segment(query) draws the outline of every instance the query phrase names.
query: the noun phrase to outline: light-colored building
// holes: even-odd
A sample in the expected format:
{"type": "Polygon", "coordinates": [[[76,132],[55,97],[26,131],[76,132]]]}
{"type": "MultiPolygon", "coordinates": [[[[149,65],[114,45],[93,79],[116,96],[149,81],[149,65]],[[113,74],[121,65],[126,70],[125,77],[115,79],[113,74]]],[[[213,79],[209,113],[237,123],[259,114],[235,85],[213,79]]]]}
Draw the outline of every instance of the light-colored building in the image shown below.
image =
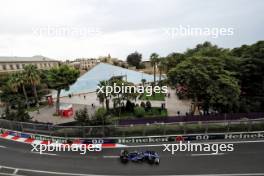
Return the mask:
{"type": "Polygon", "coordinates": [[[99,63],[100,63],[100,60],[99,59],[89,58],[91,59],[85,58],[79,58],[75,60],[76,64],[78,62],[80,65],[80,69],[84,70],[88,70],[90,69],[99,63]]]}
{"type": "Polygon", "coordinates": [[[149,68],[152,67],[151,62],[149,61],[144,61],[142,62],[145,67],[145,68],[149,68]]]}
{"type": "Polygon", "coordinates": [[[6,73],[23,70],[24,66],[29,64],[37,66],[38,69],[47,69],[58,66],[59,65],[59,61],[55,60],[39,55],[31,57],[18,57],[14,56],[10,57],[11,56],[6,57],[4,56],[0,56],[0,73],[6,73]]]}

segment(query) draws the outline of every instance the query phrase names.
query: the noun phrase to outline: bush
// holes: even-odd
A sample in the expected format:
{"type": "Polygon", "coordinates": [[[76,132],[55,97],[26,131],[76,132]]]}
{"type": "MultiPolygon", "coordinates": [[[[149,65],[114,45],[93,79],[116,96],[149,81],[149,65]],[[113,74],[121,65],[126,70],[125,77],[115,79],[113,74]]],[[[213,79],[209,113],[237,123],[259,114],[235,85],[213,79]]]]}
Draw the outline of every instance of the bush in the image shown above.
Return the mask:
{"type": "Polygon", "coordinates": [[[141,107],[145,109],[146,105],[143,101],[142,101],[140,105],[141,107]]]}
{"type": "Polygon", "coordinates": [[[127,101],[126,105],[125,110],[129,112],[133,112],[135,105],[134,103],[130,103],[132,102],[128,100],[127,101]]]}
{"type": "Polygon", "coordinates": [[[149,111],[151,108],[151,103],[152,102],[148,101],[146,103],[146,109],[145,107],[146,111],[149,111]]]}
{"type": "Polygon", "coordinates": [[[76,111],[75,115],[75,119],[79,124],[84,125],[88,125],[90,120],[90,116],[89,116],[87,107],[83,107],[85,108],[76,111]]]}
{"type": "Polygon", "coordinates": [[[95,116],[98,121],[103,121],[107,113],[107,110],[105,108],[101,107],[102,108],[98,108],[95,113],[95,116]]]}
{"type": "Polygon", "coordinates": [[[144,108],[140,107],[135,107],[134,109],[134,113],[136,117],[144,117],[145,113],[145,112],[144,108]]]}

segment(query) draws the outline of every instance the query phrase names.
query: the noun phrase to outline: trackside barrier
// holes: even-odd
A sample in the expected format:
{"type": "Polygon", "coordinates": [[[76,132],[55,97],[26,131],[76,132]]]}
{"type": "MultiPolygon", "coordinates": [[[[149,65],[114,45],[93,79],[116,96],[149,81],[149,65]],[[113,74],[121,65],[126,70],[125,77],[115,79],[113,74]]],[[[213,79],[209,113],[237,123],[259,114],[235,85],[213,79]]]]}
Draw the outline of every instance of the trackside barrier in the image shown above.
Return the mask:
{"type": "Polygon", "coordinates": [[[205,121],[192,121],[184,122],[162,123],[141,124],[119,125],[92,126],[63,126],[48,124],[37,123],[19,122],[0,119],[0,128],[7,129],[15,131],[20,131],[26,133],[38,134],[42,135],[58,137],[71,138],[95,138],[93,137],[102,138],[119,137],[150,136],[161,135],[165,136],[177,134],[188,134],[199,133],[203,134],[206,133],[243,132],[264,131],[264,118],[252,119],[242,118],[244,119],[235,120],[205,121]]]}
{"type": "Polygon", "coordinates": [[[9,130],[0,128],[0,137],[5,138],[3,137],[9,135],[14,136],[15,141],[19,138],[26,138],[36,140],[55,142],[64,143],[70,143],[93,144],[110,144],[108,145],[115,144],[125,144],[148,143],[163,143],[170,142],[189,141],[193,141],[214,140],[223,140],[246,139],[264,139],[264,131],[248,132],[241,132],[219,133],[197,134],[168,135],[164,136],[156,136],[134,137],[122,137],[100,138],[72,138],[56,137],[43,135],[39,135],[14,131],[9,130]]]}

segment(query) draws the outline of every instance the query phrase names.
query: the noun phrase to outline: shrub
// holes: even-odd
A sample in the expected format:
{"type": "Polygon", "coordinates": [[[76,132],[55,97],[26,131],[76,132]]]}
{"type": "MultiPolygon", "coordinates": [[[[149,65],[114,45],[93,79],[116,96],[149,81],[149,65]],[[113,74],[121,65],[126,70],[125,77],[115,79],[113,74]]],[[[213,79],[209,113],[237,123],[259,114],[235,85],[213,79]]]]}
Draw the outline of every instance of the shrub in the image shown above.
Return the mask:
{"type": "Polygon", "coordinates": [[[83,107],[85,108],[76,111],[75,115],[75,119],[78,123],[82,125],[86,125],[89,124],[90,116],[89,116],[87,107],[83,107]]]}
{"type": "Polygon", "coordinates": [[[152,102],[148,101],[146,103],[146,108],[145,108],[148,112],[151,108],[151,103],[152,102]]]}
{"type": "Polygon", "coordinates": [[[104,120],[105,115],[106,117],[107,111],[105,108],[101,107],[96,110],[95,115],[96,119],[100,121],[104,120]]]}
{"type": "Polygon", "coordinates": [[[146,105],[143,101],[142,101],[140,105],[141,107],[145,109],[146,105]]]}
{"type": "Polygon", "coordinates": [[[145,115],[145,111],[144,108],[140,107],[135,107],[134,109],[134,113],[136,117],[143,117],[145,115]]]}
{"type": "Polygon", "coordinates": [[[135,105],[134,103],[131,103],[131,101],[127,100],[125,110],[129,112],[133,112],[135,105]]]}

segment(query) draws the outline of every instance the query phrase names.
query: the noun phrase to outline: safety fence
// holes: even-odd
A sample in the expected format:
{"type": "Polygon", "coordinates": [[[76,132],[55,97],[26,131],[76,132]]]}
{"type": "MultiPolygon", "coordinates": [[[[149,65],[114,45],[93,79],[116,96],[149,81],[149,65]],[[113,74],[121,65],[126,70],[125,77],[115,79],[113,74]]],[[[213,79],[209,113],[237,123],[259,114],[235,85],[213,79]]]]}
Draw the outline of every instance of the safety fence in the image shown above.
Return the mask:
{"type": "Polygon", "coordinates": [[[200,133],[203,134],[209,133],[238,132],[264,131],[264,119],[259,118],[257,119],[249,119],[244,118],[236,120],[227,120],[195,121],[165,123],[161,122],[141,124],[129,125],[118,125],[96,126],[62,126],[46,124],[21,122],[9,121],[4,119],[0,119],[0,128],[23,132],[28,133],[53,136],[56,137],[77,137],[81,138],[98,137],[123,137],[140,136],[163,135],[186,134],[200,133]]]}
{"type": "Polygon", "coordinates": [[[229,120],[239,120],[244,118],[249,119],[259,119],[264,118],[264,112],[251,112],[249,113],[230,113],[220,114],[222,113],[203,115],[181,115],[165,117],[142,118],[134,119],[122,119],[119,121],[119,125],[139,124],[154,123],[165,123],[184,122],[204,121],[217,121],[224,120],[222,121],[229,120]]]}

